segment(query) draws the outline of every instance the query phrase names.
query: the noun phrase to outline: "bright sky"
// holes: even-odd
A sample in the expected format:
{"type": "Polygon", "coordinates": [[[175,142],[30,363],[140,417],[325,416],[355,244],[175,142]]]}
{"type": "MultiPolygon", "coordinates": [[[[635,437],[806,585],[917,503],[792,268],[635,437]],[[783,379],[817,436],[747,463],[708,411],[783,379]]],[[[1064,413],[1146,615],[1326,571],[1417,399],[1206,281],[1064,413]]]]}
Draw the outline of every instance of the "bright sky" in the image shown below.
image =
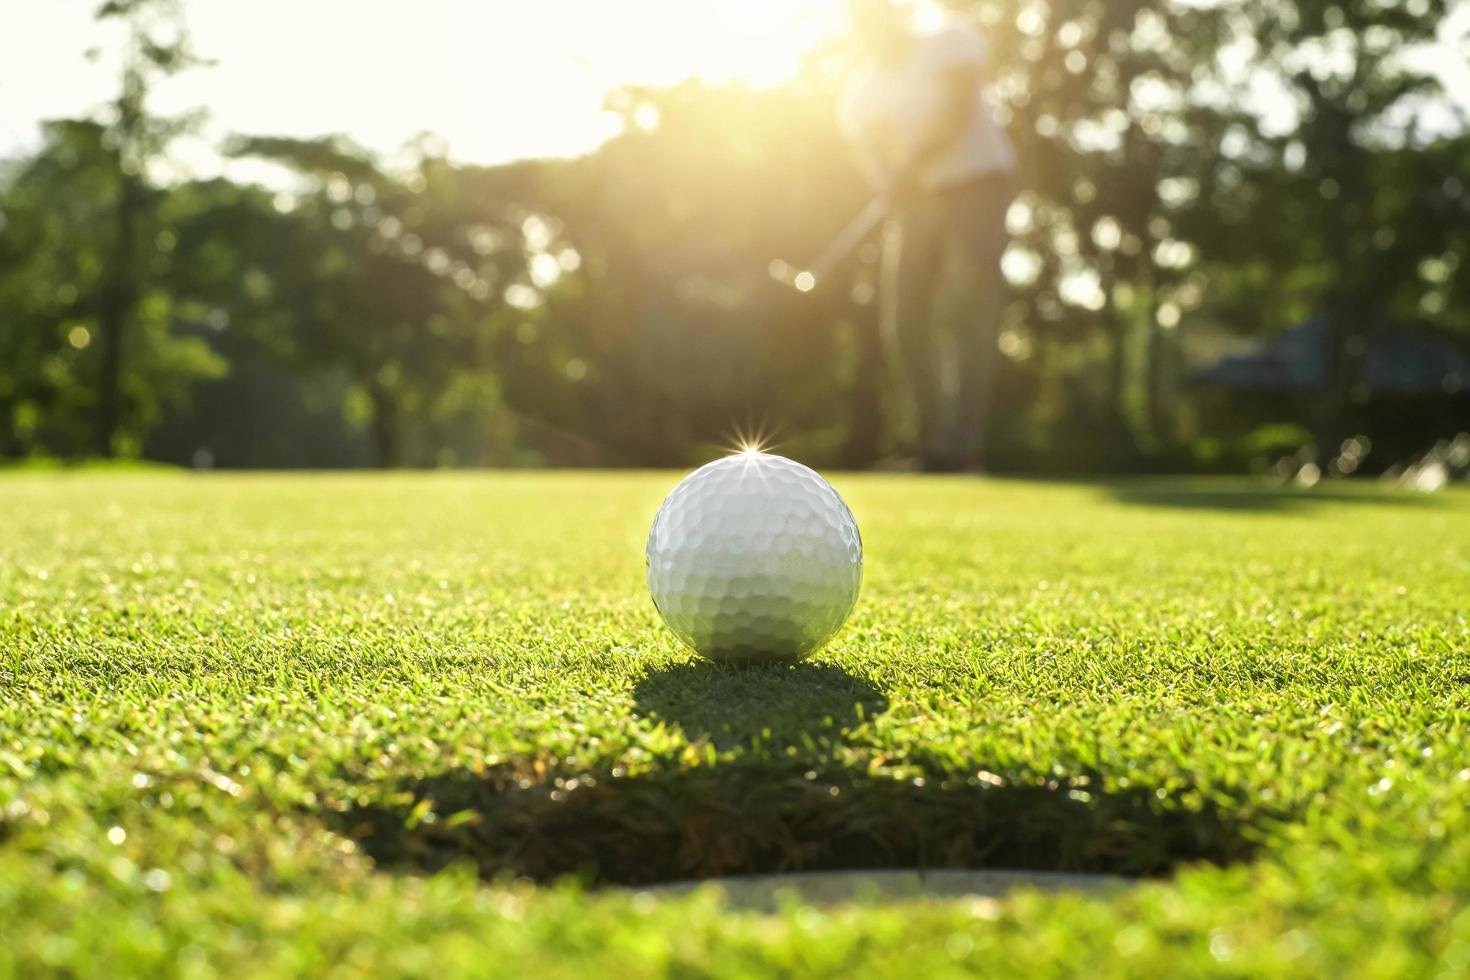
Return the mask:
{"type": "MultiPolygon", "coordinates": [[[[430,130],[447,138],[453,157],[489,163],[526,156],[569,155],[590,149],[611,133],[612,121],[600,108],[608,90],[627,83],[671,84],[694,74],[713,81],[741,77],[754,83],[777,82],[795,69],[803,52],[843,25],[842,0],[184,0],[197,49],[218,64],[180,76],[159,89],[153,106],[163,112],[203,106],[210,110],[209,138],[232,132],[303,136],[342,131],[376,151],[391,153],[417,133],[430,130]]],[[[35,146],[39,120],[86,113],[116,91],[116,60],[87,61],[82,54],[89,47],[117,48],[91,18],[99,0],[0,0],[0,157],[35,146]]],[[[1464,105],[1470,106],[1470,67],[1447,43],[1422,54],[1464,105]]],[[[1464,0],[1442,27],[1442,39],[1459,38],[1470,25],[1470,0],[1464,0]]],[[[209,170],[213,155],[203,142],[180,148],[185,161],[209,170]]]]}
{"type": "MultiPolygon", "coordinates": [[[[600,108],[607,91],[625,83],[671,84],[694,74],[713,81],[741,77],[756,83],[778,81],[794,72],[803,52],[844,23],[840,0],[296,0],[186,0],[185,10],[197,49],[218,64],[180,77],[158,92],[156,110],[207,106],[213,131],[308,136],[340,131],[379,151],[390,152],[422,130],[446,136],[454,157],[488,163],[523,156],[568,155],[592,148],[610,133],[612,121],[600,108]]],[[[116,91],[116,62],[91,64],[82,57],[87,47],[108,46],[109,35],[91,21],[99,0],[0,0],[0,156],[34,144],[38,120],[82,113],[116,91]]]]}

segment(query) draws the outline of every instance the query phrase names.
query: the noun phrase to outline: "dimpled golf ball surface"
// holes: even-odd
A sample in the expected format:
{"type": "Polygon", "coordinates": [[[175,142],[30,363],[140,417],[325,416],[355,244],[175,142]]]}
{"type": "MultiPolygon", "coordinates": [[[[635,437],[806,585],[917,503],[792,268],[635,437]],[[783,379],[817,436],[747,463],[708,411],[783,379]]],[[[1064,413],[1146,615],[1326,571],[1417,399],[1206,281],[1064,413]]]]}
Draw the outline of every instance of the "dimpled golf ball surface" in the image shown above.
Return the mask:
{"type": "Polygon", "coordinates": [[[850,510],[835,489],[812,469],[783,457],[759,452],[745,452],[710,463],[688,476],[665,499],[654,520],[647,546],[647,580],[657,609],[670,629],[698,654],[716,661],[794,661],[816,650],[839,630],[856,602],[863,572],[860,534],[850,510]]]}

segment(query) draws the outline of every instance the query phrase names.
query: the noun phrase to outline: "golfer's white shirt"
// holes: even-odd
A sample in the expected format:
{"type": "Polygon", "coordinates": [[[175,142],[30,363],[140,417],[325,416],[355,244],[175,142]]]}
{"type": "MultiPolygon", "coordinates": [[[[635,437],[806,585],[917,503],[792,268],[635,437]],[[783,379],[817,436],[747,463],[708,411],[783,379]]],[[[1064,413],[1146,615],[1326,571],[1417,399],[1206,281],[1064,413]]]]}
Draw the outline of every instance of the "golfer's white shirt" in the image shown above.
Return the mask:
{"type": "MultiPolygon", "coordinates": [[[[961,67],[985,68],[989,61],[988,49],[977,31],[962,22],[948,21],[936,30],[917,34],[905,62],[896,66],[867,65],[856,72],[845,88],[839,107],[839,119],[850,140],[882,159],[885,149],[905,152],[921,143],[932,129],[945,87],[945,75],[961,67]]],[[[1016,168],[1014,151],[1003,129],[997,124],[984,90],[977,85],[968,130],[928,165],[918,179],[923,188],[936,189],[956,185],[987,174],[1012,174],[1016,168]]],[[[881,184],[885,177],[871,159],[863,161],[875,183],[881,184]]]]}

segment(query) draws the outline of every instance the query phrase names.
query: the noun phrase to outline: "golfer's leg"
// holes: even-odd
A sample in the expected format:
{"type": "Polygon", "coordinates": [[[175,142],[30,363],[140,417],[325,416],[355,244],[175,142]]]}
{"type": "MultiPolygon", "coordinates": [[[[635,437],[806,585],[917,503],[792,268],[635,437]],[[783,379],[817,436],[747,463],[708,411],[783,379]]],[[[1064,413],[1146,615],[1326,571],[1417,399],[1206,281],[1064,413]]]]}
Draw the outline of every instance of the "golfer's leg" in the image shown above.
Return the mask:
{"type": "Polygon", "coordinates": [[[889,343],[897,355],[916,416],[917,448],[927,458],[940,449],[942,416],[941,368],[934,337],[933,314],[934,293],[938,280],[939,234],[941,226],[921,204],[904,211],[895,229],[889,229],[884,258],[884,321],[889,343]]]}
{"type": "Polygon", "coordinates": [[[953,423],[947,434],[946,451],[955,459],[976,467],[982,462],[992,400],[998,331],[1005,295],[999,260],[1007,243],[1004,222],[1011,196],[1008,181],[986,180],[965,191],[971,197],[956,211],[963,224],[956,225],[954,244],[959,262],[959,314],[954,320],[958,381],[958,390],[953,423]]]}

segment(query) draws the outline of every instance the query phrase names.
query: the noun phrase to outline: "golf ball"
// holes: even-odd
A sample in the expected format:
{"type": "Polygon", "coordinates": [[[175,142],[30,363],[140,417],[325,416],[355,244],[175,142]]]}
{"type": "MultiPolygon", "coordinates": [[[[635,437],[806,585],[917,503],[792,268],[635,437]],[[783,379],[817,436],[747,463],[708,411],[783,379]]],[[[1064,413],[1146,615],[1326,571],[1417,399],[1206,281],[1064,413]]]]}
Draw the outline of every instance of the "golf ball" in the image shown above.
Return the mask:
{"type": "Polygon", "coordinates": [[[862,541],[850,510],[834,488],[810,468],[778,455],[747,451],[709,463],[686,477],[665,499],[654,520],[647,544],[647,576],[652,598],[664,621],[680,640],[706,658],[718,661],[793,661],[806,656],[828,641],[841,627],[857,600],[862,574],[862,541]]]}

